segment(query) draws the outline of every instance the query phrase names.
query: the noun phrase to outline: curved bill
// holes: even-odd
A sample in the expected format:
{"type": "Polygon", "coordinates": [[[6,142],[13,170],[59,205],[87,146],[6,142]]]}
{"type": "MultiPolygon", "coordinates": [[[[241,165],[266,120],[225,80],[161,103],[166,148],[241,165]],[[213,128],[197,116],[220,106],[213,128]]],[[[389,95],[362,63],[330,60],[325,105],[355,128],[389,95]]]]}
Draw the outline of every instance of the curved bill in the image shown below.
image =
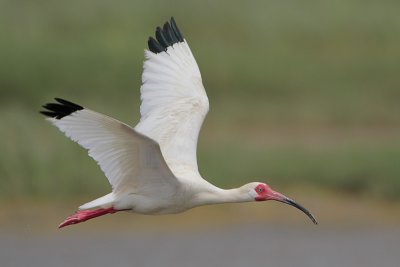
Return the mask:
{"type": "Polygon", "coordinates": [[[314,224],[318,224],[318,223],[314,216],[305,208],[291,199],[286,197],[279,199],[273,199],[275,200],[292,206],[300,210],[308,216],[314,224]]]}

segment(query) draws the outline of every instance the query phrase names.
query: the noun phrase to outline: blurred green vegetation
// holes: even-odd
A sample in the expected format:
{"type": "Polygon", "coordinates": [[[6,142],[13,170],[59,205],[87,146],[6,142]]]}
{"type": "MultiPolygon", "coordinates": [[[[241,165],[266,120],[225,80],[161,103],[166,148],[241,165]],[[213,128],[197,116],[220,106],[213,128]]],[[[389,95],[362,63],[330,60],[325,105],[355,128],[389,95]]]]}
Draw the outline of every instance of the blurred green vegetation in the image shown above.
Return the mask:
{"type": "Polygon", "coordinates": [[[210,100],[211,109],[200,137],[199,162],[202,175],[220,186],[234,186],[254,180],[266,180],[273,186],[315,185],[391,199],[400,199],[400,2],[392,0],[254,1],[170,1],[86,0],[56,1],[0,0],[0,134],[1,138],[0,175],[2,182],[0,197],[62,197],[90,194],[97,196],[109,191],[108,183],[97,166],[78,145],[74,144],[46,122],[38,112],[40,105],[56,97],[66,98],[134,125],[139,119],[139,91],[144,49],[149,35],[172,15],[176,18],[197,59],[210,100]]]}

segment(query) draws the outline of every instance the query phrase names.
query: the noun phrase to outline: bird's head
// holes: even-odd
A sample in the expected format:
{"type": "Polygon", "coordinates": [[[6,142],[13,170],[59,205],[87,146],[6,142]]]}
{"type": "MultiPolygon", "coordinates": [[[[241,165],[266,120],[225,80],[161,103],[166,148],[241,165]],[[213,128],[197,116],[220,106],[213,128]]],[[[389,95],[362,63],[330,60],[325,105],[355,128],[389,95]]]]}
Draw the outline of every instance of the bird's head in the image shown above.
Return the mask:
{"type": "Polygon", "coordinates": [[[245,185],[246,190],[247,190],[252,198],[256,201],[262,201],[273,200],[281,202],[292,206],[300,210],[306,214],[312,221],[314,224],[318,224],[316,220],[312,214],[305,208],[293,200],[280,193],[273,190],[268,184],[258,182],[254,182],[249,184],[245,185]]]}

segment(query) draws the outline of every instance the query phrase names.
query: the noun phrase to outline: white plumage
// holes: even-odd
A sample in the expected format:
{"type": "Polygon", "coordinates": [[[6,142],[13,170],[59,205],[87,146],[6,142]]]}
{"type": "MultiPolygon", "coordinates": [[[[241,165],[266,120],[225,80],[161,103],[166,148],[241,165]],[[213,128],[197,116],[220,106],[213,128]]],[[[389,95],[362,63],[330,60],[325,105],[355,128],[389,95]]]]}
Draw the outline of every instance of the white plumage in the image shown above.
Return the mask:
{"type": "Polygon", "coordinates": [[[177,213],[196,206],[215,203],[277,200],[299,208],[304,212],[316,223],[314,217],[303,207],[281,194],[272,190],[267,184],[257,182],[248,184],[236,189],[225,190],[212,185],[201,177],[198,170],[196,155],[197,140],[204,119],[209,109],[209,103],[202,81],[200,71],[189,47],[173,18],[162,27],[156,30],[156,40],[150,37],[149,42],[149,50],[145,51],[146,60],[142,77],[141,96],[142,103],[140,108],[141,118],[139,123],[133,128],[119,121],[62,99],[56,98],[57,103],[43,105],[47,110],[42,112],[50,121],[70,138],[88,150],[89,155],[96,161],[108,179],[112,187],[111,193],[80,206],[80,210],[65,220],[60,227],[81,222],[106,214],[124,210],[147,214],[177,213]]]}
{"type": "Polygon", "coordinates": [[[151,138],[159,143],[164,157],[168,165],[175,174],[181,173],[182,169],[189,171],[198,172],[196,153],[198,135],[204,119],[209,109],[209,104],[207,96],[201,80],[201,75],[196,62],[186,41],[180,42],[168,47],[166,52],[156,54],[150,51],[146,51],[145,54],[147,59],[144,64],[144,71],[142,77],[141,97],[142,103],[140,108],[141,114],[141,118],[139,124],[134,128],[139,132],[151,138]]]}

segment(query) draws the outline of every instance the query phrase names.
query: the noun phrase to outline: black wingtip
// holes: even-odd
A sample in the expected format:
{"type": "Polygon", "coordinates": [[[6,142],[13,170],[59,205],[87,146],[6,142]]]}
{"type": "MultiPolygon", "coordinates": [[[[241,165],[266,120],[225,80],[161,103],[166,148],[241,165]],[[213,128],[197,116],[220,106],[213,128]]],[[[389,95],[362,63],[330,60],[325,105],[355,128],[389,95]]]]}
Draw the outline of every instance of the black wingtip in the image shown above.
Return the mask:
{"type": "Polygon", "coordinates": [[[76,104],[66,100],[59,98],[55,98],[55,100],[59,103],[48,103],[42,106],[42,107],[46,109],[47,110],[41,111],[39,112],[47,117],[51,117],[56,119],[60,119],[69,115],[76,111],[84,109],[82,106],[76,104]]]}
{"type": "Polygon", "coordinates": [[[156,28],[155,37],[157,38],[149,37],[148,44],[148,49],[154,53],[160,53],[167,50],[168,47],[171,46],[176,43],[183,42],[184,42],[184,38],[176,23],[174,18],[172,16],[170,20],[171,21],[165,23],[163,27],[158,27],[156,28]]]}

